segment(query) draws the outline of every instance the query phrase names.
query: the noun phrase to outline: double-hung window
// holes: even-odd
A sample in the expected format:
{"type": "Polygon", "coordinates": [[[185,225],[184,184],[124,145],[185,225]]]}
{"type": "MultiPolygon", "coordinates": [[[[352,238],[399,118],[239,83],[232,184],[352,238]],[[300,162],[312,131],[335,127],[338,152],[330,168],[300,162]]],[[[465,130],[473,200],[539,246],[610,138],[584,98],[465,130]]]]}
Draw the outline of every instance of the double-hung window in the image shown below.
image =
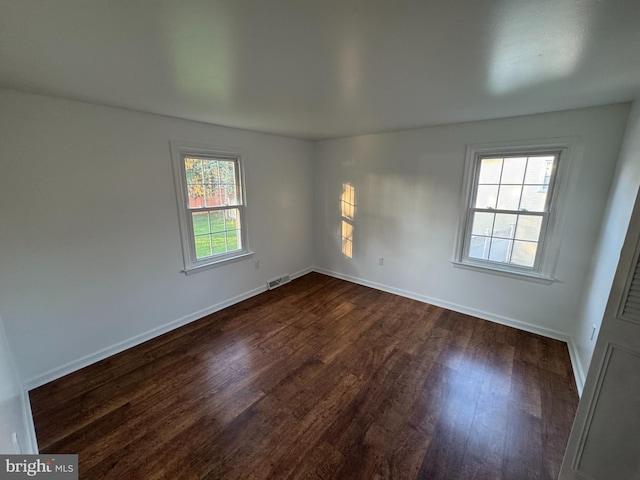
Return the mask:
{"type": "Polygon", "coordinates": [[[242,156],[236,153],[205,146],[171,142],[183,247],[183,254],[186,273],[195,270],[242,257],[248,254],[245,224],[245,198],[242,179],[242,156]]]}
{"type": "Polygon", "coordinates": [[[463,217],[459,236],[455,263],[459,265],[534,278],[551,280],[554,263],[553,249],[560,248],[555,235],[558,188],[558,175],[564,162],[568,161],[568,147],[567,143],[546,145],[542,143],[519,147],[500,147],[470,148],[468,154],[467,177],[465,188],[463,217]]]}

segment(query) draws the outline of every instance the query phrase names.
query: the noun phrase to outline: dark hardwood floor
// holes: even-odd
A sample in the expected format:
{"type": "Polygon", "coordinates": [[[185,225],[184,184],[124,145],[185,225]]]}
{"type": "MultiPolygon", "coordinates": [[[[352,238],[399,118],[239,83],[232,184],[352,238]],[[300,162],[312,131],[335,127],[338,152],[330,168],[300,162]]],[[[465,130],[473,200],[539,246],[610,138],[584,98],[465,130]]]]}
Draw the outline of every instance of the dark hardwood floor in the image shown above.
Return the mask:
{"type": "Polygon", "coordinates": [[[578,401],[567,349],[564,343],[314,273],[274,290],[257,296],[60,379],[30,392],[39,446],[42,453],[79,453],[81,479],[275,479],[298,478],[337,479],[556,479],[578,401]]]}

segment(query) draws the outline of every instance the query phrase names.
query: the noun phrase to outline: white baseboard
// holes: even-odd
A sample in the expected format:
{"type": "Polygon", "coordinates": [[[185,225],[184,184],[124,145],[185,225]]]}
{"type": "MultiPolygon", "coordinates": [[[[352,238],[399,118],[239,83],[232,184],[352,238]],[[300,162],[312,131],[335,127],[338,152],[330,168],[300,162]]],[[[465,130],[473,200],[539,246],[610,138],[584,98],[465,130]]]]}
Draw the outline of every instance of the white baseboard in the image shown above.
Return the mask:
{"type": "MultiPolygon", "coordinates": [[[[100,350],[50,370],[23,382],[24,387],[27,391],[36,388],[54,380],[116,354],[145,342],[161,335],[216,312],[266,291],[266,281],[264,285],[177,319],[126,340],[100,350]]],[[[312,266],[289,275],[293,279],[297,278],[313,271],[312,266]]]]}
{"type": "Polygon", "coordinates": [[[503,316],[427,296],[356,277],[318,267],[314,267],[314,271],[337,278],[416,300],[497,323],[558,340],[567,343],[573,371],[579,395],[581,395],[584,384],[584,373],[581,366],[580,359],[573,338],[565,333],[503,316]]]}
{"type": "Polygon", "coordinates": [[[23,389],[22,400],[23,421],[26,430],[27,438],[23,440],[21,447],[22,447],[23,454],[38,454],[39,452],[35,428],[28,391],[29,390],[23,389]]]}
{"type": "Polygon", "coordinates": [[[298,278],[314,271],[315,271],[314,267],[310,266],[295,273],[290,275],[290,277],[292,280],[296,278],[298,278]]]}
{"type": "Polygon", "coordinates": [[[582,396],[584,385],[586,379],[586,375],[583,369],[581,359],[577,347],[573,338],[571,338],[569,342],[567,342],[576,384],[579,396],[582,396]]]}

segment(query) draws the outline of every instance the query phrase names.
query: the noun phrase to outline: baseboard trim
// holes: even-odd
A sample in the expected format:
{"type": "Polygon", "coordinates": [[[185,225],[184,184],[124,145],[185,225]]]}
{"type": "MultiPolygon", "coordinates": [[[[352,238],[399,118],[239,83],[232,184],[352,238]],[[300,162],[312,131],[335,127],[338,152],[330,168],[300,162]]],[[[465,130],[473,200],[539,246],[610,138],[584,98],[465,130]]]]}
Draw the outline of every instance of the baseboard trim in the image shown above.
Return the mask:
{"type": "Polygon", "coordinates": [[[24,454],[38,454],[39,452],[35,428],[28,390],[23,388],[22,397],[22,402],[23,422],[25,426],[27,438],[24,441],[22,448],[24,454]]]}
{"type": "Polygon", "coordinates": [[[451,310],[522,330],[565,342],[567,345],[578,392],[581,396],[585,377],[582,369],[579,355],[573,338],[565,333],[524,322],[507,317],[445,301],[413,292],[374,282],[361,278],[314,266],[314,271],[337,278],[390,293],[420,301],[451,310]]]}
{"type": "Polygon", "coordinates": [[[300,277],[310,273],[314,271],[314,267],[310,266],[297,272],[293,274],[290,274],[290,277],[292,280],[300,277]]]}
{"type": "MultiPolygon", "coordinates": [[[[266,283],[262,286],[248,291],[177,319],[126,340],[100,350],[26,380],[23,384],[26,391],[33,389],[116,354],[183,326],[254,296],[267,291],[266,283]]],[[[293,280],[314,270],[311,266],[289,275],[293,280]]]]}
{"type": "Polygon", "coordinates": [[[567,342],[575,380],[579,396],[581,397],[583,390],[586,377],[585,373],[583,369],[581,360],[577,346],[573,338],[571,338],[569,342],[567,342]]]}

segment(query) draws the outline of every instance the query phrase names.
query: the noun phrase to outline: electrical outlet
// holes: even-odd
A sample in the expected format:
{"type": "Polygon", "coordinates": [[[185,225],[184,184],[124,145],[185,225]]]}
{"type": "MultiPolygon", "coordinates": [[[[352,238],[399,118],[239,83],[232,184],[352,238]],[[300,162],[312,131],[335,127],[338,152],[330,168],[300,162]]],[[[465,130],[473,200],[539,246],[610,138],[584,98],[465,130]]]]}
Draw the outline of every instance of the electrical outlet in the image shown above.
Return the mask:
{"type": "Polygon", "coordinates": [[[260,262],[261,261],[257,260],[255,262],[255,269],[259,269],[260,267],[260,262]]]}
{"type": "Polygon", "coordinates": [[[592,324],[592,330],[591,339],[589,340],[593,341],[594,339],[594,338],[596,331],[597,328],[595,324],[592,324]]]}
{"type": "Polygon", "coordinates": [[[378,264],[379,266],[383,266],[384,264],[384,258],[382,257],[381,256],[378,260],[378,264]]]}

